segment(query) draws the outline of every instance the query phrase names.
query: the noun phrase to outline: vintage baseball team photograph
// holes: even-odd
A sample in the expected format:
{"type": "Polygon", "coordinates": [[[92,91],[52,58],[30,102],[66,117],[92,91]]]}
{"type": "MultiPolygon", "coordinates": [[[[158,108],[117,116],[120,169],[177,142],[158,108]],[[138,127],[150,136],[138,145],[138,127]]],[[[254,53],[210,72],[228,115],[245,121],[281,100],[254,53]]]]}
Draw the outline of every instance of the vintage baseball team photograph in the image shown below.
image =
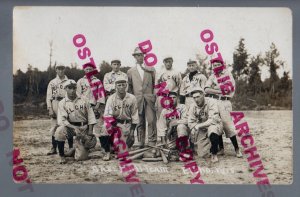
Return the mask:
{"type": "Polygon", "coordinates": [[[13,94],[14,110],[13,147],[18,149],[32,183],[66,183],[123,184],[135,182],[152,184],[293,184],[293,131],[292,78],[293,74],[292,49],[292,13],[288,8],[178,7],[52,7],[16,6],[13,11],[13,94]]]}

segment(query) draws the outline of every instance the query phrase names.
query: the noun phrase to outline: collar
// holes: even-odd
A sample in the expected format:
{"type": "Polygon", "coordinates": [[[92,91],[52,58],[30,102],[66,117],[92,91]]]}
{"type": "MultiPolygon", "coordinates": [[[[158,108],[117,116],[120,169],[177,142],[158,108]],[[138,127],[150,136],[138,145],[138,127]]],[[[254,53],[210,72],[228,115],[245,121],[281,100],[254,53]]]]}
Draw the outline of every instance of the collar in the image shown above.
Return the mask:
{"type": "Polygon", "coordinates": [[[75,102],[81,98],[78,96],[73,100],[70,100],[68,96],[67,95],[65,96],[66,102],[75,102]]]}
{"type": "Polygon", "coordinates": [[[56,79],[62,82],[63,81],[69,80],[67,79],[69,78],[65,75],[64,74],[64,78],[61,80],[58,75],[56,75],[56,79]]]}
{"type": "MultiPolygon", "coordinates": [[[[91,77],[91,79],[95,79],[96,78],[93,74],[91,77]]],[[[86,79],[87,79],[86,75],[85,74],[83,78],[86,79]]]]}
{"type": "Polygon", "coordinates": [[[122,99],[119,97],[117,93],[116,94],[116,98],[120,100],[124,100],[124,99],[129,97],[129,95],[126,91],[125,97],[122,99]]]}

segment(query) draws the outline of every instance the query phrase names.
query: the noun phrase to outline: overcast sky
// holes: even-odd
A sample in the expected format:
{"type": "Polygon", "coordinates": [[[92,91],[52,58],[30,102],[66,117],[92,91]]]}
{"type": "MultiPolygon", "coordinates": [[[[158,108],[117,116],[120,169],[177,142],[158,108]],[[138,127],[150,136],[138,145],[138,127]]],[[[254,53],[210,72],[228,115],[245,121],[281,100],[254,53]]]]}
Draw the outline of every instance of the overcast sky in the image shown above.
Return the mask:
{"type": "MultiPolygon", "coordinates": [[[[87,40],[86,47],[90,48],[93,57],[97,65],[104,60],[109,62],[113,58],[119,58],[124,66],[133,66],[135,62],[131,54],[138,43],[150,39],[153,46],[152,52],[156,54],[158,58],[156,68],[160,68],[162,64],[162,58],[167,55],[173,56],[175,70],[184,71],[186,67],[186,63],[189,58],[195,58],[196,54],[205,55],[204,44],[200,39],[200,32],[207,28],[214,32],[214,40],[219,46],[219,51],[227,63],[232,63],[233,52],[241,37],[245,38],[245,44],[249,54],[255,55],[261,52],[264,54],[269,48],[273,41],[280,52],[280,59],[286,62],[285,70],[292,72],[292,18],[290,10],[286,8],[182,8],[126,7],[16,7],[14,11],[13,26],[13,56],[14,72],[19,69],[26,72],[28,63],[41,70],[46,70],[49,64],[49,42],[53,39],[53,60],[67,65],[76,62],[80,65],[86,62],[79,59],[77,55],[77,50],[72,42],[73,36],[79,33],[84,34],[87,40]]],[[[268,77],[268,73],[264,68],[263,78],[268,77]]]]}

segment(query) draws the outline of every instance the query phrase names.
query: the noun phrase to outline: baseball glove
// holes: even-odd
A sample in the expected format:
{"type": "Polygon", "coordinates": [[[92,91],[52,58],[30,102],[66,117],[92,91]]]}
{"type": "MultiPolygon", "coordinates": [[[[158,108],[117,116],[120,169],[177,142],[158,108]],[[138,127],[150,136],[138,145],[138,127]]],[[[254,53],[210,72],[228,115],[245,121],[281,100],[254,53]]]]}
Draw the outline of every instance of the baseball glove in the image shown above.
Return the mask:
{"type": "Polygon", "coordinates": [[[96,135],[91,134],[93,135],[86,135],[82,136],[81,141],[83,145],[86,149],[91,149],[95,147],[97,142],[97,140],[95,136],[96,135]]]}

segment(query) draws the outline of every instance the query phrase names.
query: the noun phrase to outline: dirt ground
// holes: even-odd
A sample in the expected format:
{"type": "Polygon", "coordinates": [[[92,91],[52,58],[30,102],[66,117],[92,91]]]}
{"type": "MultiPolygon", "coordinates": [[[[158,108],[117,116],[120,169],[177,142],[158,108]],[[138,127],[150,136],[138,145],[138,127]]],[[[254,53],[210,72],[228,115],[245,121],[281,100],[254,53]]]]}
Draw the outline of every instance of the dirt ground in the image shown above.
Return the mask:
{"type": "MultiPolygon", "coordinates": [[[[102,154],[98,143],[94,152],[90,153],[91,159],[86,161],[70,161],[65,165],[59,164],[59,155],[45,156],[51,147],[51,137],[49,131],[51,122],[47,119],[37,119],[35,120],[23,120],[14,122],[14,147],[19,148],[23,159],[31,179],[33,183],[124,183],[124,179],[118,168],[118,161],[114,159],[107,162],[102,161],[102,154]]],[[[248,111],[244,113],[247,120],[256,145],[271,184],[291,184],[293,177],[292,138],[292,111],[248,111]]],[[[233,147],[228,139],[224,139],[225,151],[225,156],[219,156],[219,163],[215,164],[211,164],[209,159],[201,159],[196,156],[196,161],[201,171],[201,175],[206,184],[255,184],[252,172],[248,167],[248,163],[246,158],[235,158],[233,147]]],[[[184,183],[188,184],[190,179],[195,177],[191,174],[183,169],[184,162],[171,162],[167,164],[160,162],[155,162],[151,163],[138,160],[133,162],[137,170],[137,175],[143,183],[159,184],[162,183],[184,183]]]]}

